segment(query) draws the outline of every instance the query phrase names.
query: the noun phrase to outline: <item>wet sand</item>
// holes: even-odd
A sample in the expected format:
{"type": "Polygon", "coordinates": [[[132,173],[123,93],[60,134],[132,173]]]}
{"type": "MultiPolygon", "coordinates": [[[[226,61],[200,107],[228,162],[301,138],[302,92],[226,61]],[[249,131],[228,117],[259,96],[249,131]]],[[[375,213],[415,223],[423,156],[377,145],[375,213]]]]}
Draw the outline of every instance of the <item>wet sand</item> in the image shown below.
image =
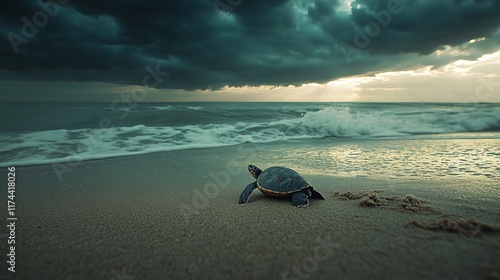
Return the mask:
{"type": "MultiPolygon", "coordinates": [[[[169,152],[74,163],[71,172],[63,173],[61,182],[50,165],[17,168],[17,184],[16,203],[18,215],[16,279],[294,279],[496,279],[500,274],[500,233],[487,230],[471,235],[414,225],[431,225],[444,219],[456,221],[472,219],[495,228],[500,226],[499,185],[493,180],[468,178],[384,179],[371,176],[347,177],[310,172],[293,166],[325,196],[326,200],[312,200],[307,208],[294,208],[289,200],[271,199],[255,191],[247,205],[237,205],[238,195],[252,179],[246,171],[246,164],[252,163],[265,168],[283,152],[282,147],[268,145],[265,154],[261,146],[239,146],[169,152]],[[339,197],[339,193],[366,194],[375,192],[378,196],[347,199],[339,197]]],[[[6,234],[1,237],[2,248],[6,248],[6,234]]],[[[0,178],[8,178],[4,167],[0,172],[0,178]]],[[[6,254],[2,253],[2,261],[6,262],[6,254]]],[[[5,208],[5,198],[0,206],[5,208]]]]}

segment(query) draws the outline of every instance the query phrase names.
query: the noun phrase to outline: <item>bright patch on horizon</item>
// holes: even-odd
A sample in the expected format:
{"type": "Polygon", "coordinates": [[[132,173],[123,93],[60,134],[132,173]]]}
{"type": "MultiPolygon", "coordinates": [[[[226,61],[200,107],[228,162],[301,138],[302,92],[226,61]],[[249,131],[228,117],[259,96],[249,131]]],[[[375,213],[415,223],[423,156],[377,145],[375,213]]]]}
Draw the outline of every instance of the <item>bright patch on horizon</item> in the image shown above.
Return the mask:
{"type": "MultiPolygon", "coordinates": [[[[419,94],[427,99],[431,96],[435,96],[434,91],[443,86],[451,92],[460,90],[466,93],[470,92],[474,93],[474,88],[481,83],[479,79],[483,77],[500,78],[499,73],[492,76],[489,72],[490,67],[494,69],[500,67],[500,50],[494,53],[484,55],[475,60],[467,60],[461,59],[435,69],[431,65],[412,70],[383,72],[368,76],[345,77],[322,84],[318,83],[309,83],[298,86],[254,86],[232,87],[226,86],[222,90],[214,91],[226,95],[237,94],[241,96],[248,94],[262,101],[313,101],[334,102],[377,101],[371,98],[382,96],[395,99],[383,101],[408,101],[419,102],[419,94]],[[411,100],[403,100],[401,96],[405,96],[411,100]]],[[[498,102],[492,94],[493,100],[481,100],[485,102],[498,102]]]]}

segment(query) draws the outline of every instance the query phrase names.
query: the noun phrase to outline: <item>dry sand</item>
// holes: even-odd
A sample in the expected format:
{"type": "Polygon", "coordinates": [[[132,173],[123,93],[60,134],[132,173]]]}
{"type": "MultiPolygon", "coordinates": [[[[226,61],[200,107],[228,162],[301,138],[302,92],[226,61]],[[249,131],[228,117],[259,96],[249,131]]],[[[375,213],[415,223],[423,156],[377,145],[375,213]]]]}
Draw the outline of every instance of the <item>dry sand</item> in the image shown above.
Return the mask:
{"type": "MultiPolygon", "coordinates": [[[[18,214],[16,279],[267,279],[498,279],[500,272],[500,235],[490,230],[474,235],[458,234],[453,232],[425,229],[425,225],[437,227],[434,223],[443,219],[455,220],[472,218],[493,227],[500,226],[500,211],[498,207],[498,185],[482,186],[494,190],[491,194],[469,191],[478,181],[415,180],[411,181],[384,180],[369,178],[347,178],[310,174],[303,174],[327,199],[313,200],[307,208],[293,208],[291,201],[267,198],[256,190],[246,206],[238,206],[237,199],[244,187],[253,180],[246,172],[246,164],[253,163],[266,167],[265,155],[243,154],[234,147],[172,152],[85,162],[80,163],[59,182],[50,165],[18,168],[16,205],[18,214]],[[375,194],[370,202],[361,203],[363,196],[353,200],[340,198],[333,193],[348,191],[353,194],[366,193],[375,194]],[[222,186],[214,188],[219,178],[222,186]]],[[[6,178],[6,170],[1,170],[0,178],[6,178]]],[[[6,240],[3,234],[1,243],[5,249],[6,240]]],[[[2,253],[4,263],[7,254],[2,253]]]]}

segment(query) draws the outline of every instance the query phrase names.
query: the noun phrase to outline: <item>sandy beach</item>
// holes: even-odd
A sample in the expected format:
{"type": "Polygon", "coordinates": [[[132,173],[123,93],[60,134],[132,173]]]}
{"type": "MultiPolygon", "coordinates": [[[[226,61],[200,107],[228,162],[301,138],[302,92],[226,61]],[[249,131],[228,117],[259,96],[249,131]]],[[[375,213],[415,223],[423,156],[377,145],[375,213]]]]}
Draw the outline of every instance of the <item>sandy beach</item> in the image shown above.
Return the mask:
{"type": "MultiPolygon", "coordinates": [[[[252,179],[246,171],[246,163],[258,163],[265,168],[286,149],[291,153],[311,145],[297,142],[294,149],[288,144],[245,145],[217,148],[178,151],[73,163],[72,171],[64,173],[60,182],[51,165],[18,167],[16,204],[18,213],[16,279],[308,279],[497,279],[500,272],[500,234],[496,231],[500,225],[499,200],[499,187],[495,180],[466,178],[384,179],[371,176],[331,176],[298,171],[325,196],[326,200],[312,200],[309,207],[302,209],[293,207],[290,200],[271,199],[255,191],[247,205],[237,205],[238,195],[252,179]],[[463,227],[451,224],[472,218],[493,228],[468,224],[463,227]],[[444,222],[448,226],[442,227],[434,223],[444,222]]],[[[378,141],[360,141],[358,145],[369,148],[378,141]]],[[[341,145],[323,141],[320,145],[341,149],[341,145]]],[[[7,177],[5,168],[0,172],[2,179],[7,177]]],[[[2,244],[6,244],[6,235],[2,235],[2,244]]]]}

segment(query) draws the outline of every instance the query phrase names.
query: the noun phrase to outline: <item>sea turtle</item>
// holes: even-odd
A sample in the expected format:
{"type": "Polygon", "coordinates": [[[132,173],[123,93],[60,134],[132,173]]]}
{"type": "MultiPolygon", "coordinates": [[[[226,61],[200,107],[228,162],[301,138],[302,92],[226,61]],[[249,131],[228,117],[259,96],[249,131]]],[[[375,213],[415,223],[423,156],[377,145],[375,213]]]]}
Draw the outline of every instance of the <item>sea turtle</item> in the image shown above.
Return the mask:
{"type": "Polygon", "coordinates": [[[265,195],[273,197],[291,197],[293,205],[299,207],[305,207],[309,205],[308,198],[313,198],[324,199],[324,197],[318,192],[300,175],[294,170],[284,167],[276,166],[270,167],[263,171],[254,165],[249,165],[248,168],[249,173],[256,179],[256,181],[246,186],[239,199],[239,204],[246,204],[248,201],[254,189],[257,188],[265,195]]]}

